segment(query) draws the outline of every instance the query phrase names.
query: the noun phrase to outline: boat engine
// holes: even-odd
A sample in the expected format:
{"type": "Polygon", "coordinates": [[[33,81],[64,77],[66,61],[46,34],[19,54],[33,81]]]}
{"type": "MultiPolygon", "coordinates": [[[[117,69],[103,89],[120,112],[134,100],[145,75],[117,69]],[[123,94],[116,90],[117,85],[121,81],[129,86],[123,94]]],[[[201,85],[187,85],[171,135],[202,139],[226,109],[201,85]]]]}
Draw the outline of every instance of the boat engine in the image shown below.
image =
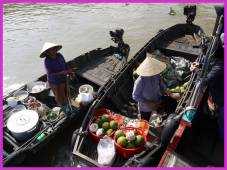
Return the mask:
{"type": "Polygon", "coordinates": [[[124,58],[126,59],[126,63],[127,62],[128,54],[129,56],[130,46],[128,44],[124,43],[123,38],[124,30],[122,29],[117,29],[114,31],[110,31],[109,33],[111,37],[111,41],[112,39],[117,45],[116,51],[113,52],[116,53],[117,53],[121,55],[123,57],[118,59],[122,60],[120,59],[124,58]]]}
{"type": "Polygon", "coordinates": [[[185,6],[184,9],[184,16],[185,14],[187,18],[186,22],[189,24],[192,24],[193,20],[194,21],[196,14],[196,5],[187,5],[189,6],[185,6]]]}

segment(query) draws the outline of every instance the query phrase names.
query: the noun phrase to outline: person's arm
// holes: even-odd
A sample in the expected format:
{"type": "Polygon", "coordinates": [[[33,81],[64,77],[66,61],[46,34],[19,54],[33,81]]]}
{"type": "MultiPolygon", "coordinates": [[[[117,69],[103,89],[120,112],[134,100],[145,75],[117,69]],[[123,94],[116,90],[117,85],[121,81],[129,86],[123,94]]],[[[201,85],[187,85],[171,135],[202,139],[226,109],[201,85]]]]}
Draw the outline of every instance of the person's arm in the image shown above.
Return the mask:
{"type": "MultiPolygon", "coordinates": [[[[60,53],[59,53],[63,60],[66,66],[66,68],[64,72],[65,75],[68,75],[72,78],[76,77],[75,76],[75,71],[74,73],[73,68],[70,67],[69,64],[66,63],[64,56],[60,53]]],[[[75,68],[74,67],[74,69],[75,69],[75,68]]]]}
{"type": "Polygon", "coordinates": [[[205,54],[204,56],[203,54],[199,60],[192,63],[190,67],[190,71],[198,72],[202,67],[205,62],[206,58],[205,54]]]}
{"type": "Polygon", "coordinates": [[[67,74],[67,70],[64,70],[57,72],[54,71],[54,66],[51,64],[53,63],[51,63],[47,60],[45,60],[44,64],[45,62],[45,68],[48,75],[53,76],[62,75],[60,74],[66,75],[67,74]]]}
{"type": "Polygon", "coordinates": [[[133,99],[138,102],[144,102],[144,98],[142,96],[142,92],[143,86],[142,82],[143,84],[141,77],[137,78],[137,79],[134,84],[132,96],[133,99]]]}
{"type": "Polygon", "coordinates": [[[60,53],[58,53],[58,54],[61,59],[61,63],[62,61],[65,65],[65,69],[61,71],[57,72],[55,72],[53,71],[53,67],[51,63],[46,60],[45,61],[45,65],[47,72],[50,76],[62,75],[66,75],[72,73],[72,69],[68,66],[62,54],[60,53]]]}
{"type": "Polygon", "coordinates": [[[54,72],[52,68],[51,64],[47,63],[45,63],[45,67],[48,74],[48,75],[52,76],[61,75],[62,74],[63,75],[67,75],[67,70],[63,70],[58,72],[54,72]]]}

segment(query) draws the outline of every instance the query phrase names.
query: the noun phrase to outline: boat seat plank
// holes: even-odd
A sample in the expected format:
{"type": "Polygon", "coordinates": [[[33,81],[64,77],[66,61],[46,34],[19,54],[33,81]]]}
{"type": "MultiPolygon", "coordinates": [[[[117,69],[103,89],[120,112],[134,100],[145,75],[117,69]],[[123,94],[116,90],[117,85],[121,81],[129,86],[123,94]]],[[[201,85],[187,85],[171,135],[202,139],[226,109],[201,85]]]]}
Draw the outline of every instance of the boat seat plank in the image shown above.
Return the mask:
{"type": "Polygon", "coordinates": [[[201,49],[199,48],[194,48],[193,45],[187,44],[183,44],[185,43],[175,41],[170,43],[170,42],[167,41],[163,43],[160,48],[163,49],[164,49],[168,50],[182,53],[186,54],[190,54],[196,56],[197,56],[201,53],[201,49]]]}
{"type": "Polygon", "coordinates": [[[100,58],[79,70],[78,70],[77,74],[82,77],[97,84],[97,85],[102,86],[118,71],[119,71],[122,66],[122,61],[118,60],[114,55],[110,55],[110,56],[100,58]]]}

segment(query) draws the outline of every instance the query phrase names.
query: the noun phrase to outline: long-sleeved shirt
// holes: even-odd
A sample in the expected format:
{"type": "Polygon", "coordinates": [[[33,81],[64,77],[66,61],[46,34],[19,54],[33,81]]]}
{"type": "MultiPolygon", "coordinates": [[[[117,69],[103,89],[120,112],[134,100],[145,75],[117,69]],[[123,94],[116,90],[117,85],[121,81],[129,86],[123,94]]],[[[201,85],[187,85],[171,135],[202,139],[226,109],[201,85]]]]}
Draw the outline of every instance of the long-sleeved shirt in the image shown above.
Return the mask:
{"type": "Polygon", "coordinates": [[[66,75],[62,74],[55,74],[57,73],[67,69],[67,65],[63,56],[61,55],[63,54],[57,53],[58,57],[54,59],[47,57],[46,56],[44,63],[45,61],[45,66],[47,74],[47,78],[49,83],[57,85],[62,83],[66,82],[66,75]]]}
{"type": "Polygon", "coordinates": [[[153,108],[146,102],[150,102],[159,103],[161,102],[161,93],[166,90],[166,86],[165,85],[162,81],[160,75],[154,75],[156,76],[147,77],[143,77],[139,76],[135,82],[134,85],[132,96],[134,100],[138,102],[138,108],[140,112],[151,112],[153,108]]]}
{"type": "MultiPolygon", "coordinates": [[[[215,53],[215,55],[211,60],[209,64],[208,69],[207,76],[205,80],[205,83],[206,85],[207,83],[209,92],[215,104],[219,107],[225,106],[224,105],[224,49],[220,46],[219,46],[215,53]]],[[[203,56],[200,61],[200,63],[201,65],[205,63],[206,57],[207,56],[203,56]]]]}
{"type": "Polygon", "coordinates": [[[206,80],[210,94],[211,95],[214,102],[218,107],[220,107],[224,106],[224,58],[213,58],[209,65],[208,72],[206,80]]]}

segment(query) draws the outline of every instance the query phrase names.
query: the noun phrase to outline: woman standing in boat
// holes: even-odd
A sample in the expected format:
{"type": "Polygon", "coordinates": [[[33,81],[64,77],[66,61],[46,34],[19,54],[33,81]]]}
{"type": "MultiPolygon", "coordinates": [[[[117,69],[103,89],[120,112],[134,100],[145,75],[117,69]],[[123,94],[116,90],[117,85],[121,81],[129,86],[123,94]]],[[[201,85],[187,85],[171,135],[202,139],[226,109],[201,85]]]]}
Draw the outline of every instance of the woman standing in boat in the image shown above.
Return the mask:
{"type": "Polygon", "coordinates": [[[151,115],[153,114],[157,114],[157,110],[160,105],[162,101],[162,95],[165,94],[168,96],[172,96],[171,92],[170,92],[162,81],[161,78],[160,73],[165,70],[166,66],[166,64],[154,58],[151,54],[147,53],[146,59],[143,61],[137,69],[136,72],[139,76],[136,80],[134,84],[133,92],[132,96],[134,100],[138,102],[138,109],[141,115],[141,118],[149,121],[151,115]]]}
{"type": "Polygon", "coordinates": [[[59,106],[63,106],[68,104],[67,84],[67,75],[72,73],[72,70],[68,68],[64,58],[62,54],[58,52],[62,47],[62,45],[55,44],[47,42],[46,42],[43,47],[41,51],[40,57],[43,58],[45,57],[44,63],[47,75],[47,79],[50,86],[55,96],[55,100],[56,100],[59,106]]]}

